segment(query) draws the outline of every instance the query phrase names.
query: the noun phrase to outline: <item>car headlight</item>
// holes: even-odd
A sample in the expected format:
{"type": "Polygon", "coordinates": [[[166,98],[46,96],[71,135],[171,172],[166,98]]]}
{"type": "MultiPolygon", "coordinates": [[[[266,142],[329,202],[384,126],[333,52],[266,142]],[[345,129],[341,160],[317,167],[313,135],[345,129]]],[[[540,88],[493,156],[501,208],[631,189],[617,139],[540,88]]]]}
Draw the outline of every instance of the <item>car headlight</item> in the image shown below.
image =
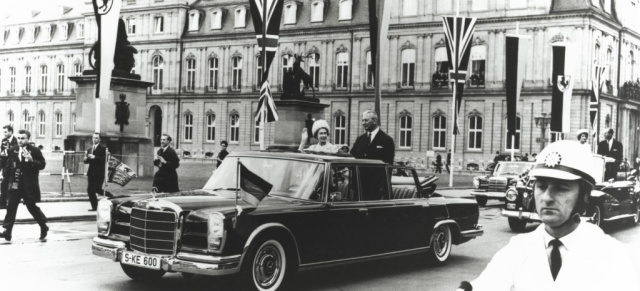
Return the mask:
{"type": "Polygon", "coordinates": [[[478,189],[480,185],[480,182],[478,178],[476,177],[474,177],[473,180],[473,185],[475,189],[478,189]]]}
{"type": "Polygon", "coordinates": [[[97,224],[97,230],[99,235],[106,235],[109,233],[109,229],[111,224],[111,217],[113,206],[112,202],[107,199],[103,199],[98,202],[96,218],[97,224]]]}
{"type": "Polygon", "coordinates": [[[224,215],[218,212],[214,212],[209,214],[208,224],[207,241],[207,245],[208,251],[213,252],[220,252],[222,248],[224,239],[225,232],[224,227],[224,215]]]}
{"type": "Polygon", "coordinates": [[[512,188],[509,188],[506,192],[506,198],[507,200],[512,202],[516,200],[518,194],[516,190],[512,188]]]}

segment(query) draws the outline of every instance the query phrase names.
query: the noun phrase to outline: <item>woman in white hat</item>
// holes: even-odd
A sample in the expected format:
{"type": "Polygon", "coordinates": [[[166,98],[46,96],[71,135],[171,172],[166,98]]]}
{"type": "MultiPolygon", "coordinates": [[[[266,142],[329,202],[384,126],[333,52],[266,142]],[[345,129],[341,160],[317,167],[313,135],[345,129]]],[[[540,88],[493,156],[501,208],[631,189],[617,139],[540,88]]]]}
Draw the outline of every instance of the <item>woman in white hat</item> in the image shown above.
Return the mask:
{"type": "Polygon", "coordinates": [[[312,133],[314,138],[318,140],[317,144],[312,145],[305,149],[304,147],[306,143],[308,137],[308,133],[306,127],[302,132],[302,139],[299,148],[300,151],[311,152],[316,152],[335,153],[339,149],[328,141],[329,137],[329,124],[324,120],[316,120],[313,124],[312,129],[312,133]]]}
{"type": "Polygon", "coordinates": [[[589,133],[587,129],[579,129],[577,133],[577,138],[581,145],[585,146],[590,152],[591,150],[591,145],[588,143],[587,142],[589,133]]]}

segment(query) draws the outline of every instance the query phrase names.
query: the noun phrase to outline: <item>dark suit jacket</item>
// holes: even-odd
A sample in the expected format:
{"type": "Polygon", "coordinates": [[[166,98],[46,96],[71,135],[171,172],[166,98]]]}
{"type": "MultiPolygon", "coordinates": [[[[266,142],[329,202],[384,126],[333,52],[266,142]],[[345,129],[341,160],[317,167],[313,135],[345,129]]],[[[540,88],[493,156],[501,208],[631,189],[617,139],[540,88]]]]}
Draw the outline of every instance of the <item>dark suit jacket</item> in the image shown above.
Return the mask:
{"type": "Polygon", "coordinates": [[[99,143],[94,152],[93,145],[88,149],[86,153],[87,155],[91,154],[96,155],[94,159],[85,158],[84,163],[89,164],[89,168],[87,174],[89,178],[101,179],[98,181],[103,181],[105,172],[106,147],[99,143]]]}
{"type": "Polygon", "coordinates": [[[157,155],[163,157],[167,163],[161,165],[160,160],[154,160],[154,165],[160,168],[158,170],[155,174],[153,181],[153,187],[157,187],[159,192],[175,192],[179,191],[178,182],[178,178],[176,170],[179,166],[180,161],[175,151],[172,147],[167,147],[167,149],[163,151],[161,147],[157,152],[157,155]]]}
{"type": "Polygon", "coordinates": [[[618,141],[614,139],[613,140],[611,148],[611,152],[609,149],[609,146],[606,140],[601,141],[598,145],[598,149],[597,153],[600,155],[613,158],[616,160],[616,164],[620,164],[622,160],[623,156],[623,149],[622,144],[618,141]]]}
{"type": "Polygon", "coordinates": [[[395,152],[395,145],[393,139],[380,129],[368,147],[367,144],[368,134],[363,134],[357,138],[350,152],[356,159],[377,159],[389,164],[393,164],[395,152]]]}
{"type": "Polygon", "coordinates": [[[21,162],[21,158],[19,154],[19,147],[16,146],[9,150],[8,166],[10,177],[9,181],[10,185],[9,193],[11,194],[16,192],[11,187],[15,180],[15,174],[17,169],[20,169],[22,174],[20,178],[18,193],[23,193],[26,197],[34,202],[39,202],[41,198],[41,194],[39,186],[39,171],[45,168],[46,162],[40,150],[36,147],[30,144],[26,146],[26,150],[30,152],[33,158],[33,162],[21,162]]]}
{"type": "MultiPolygon", "coordinates": [[[[7,147],[3,146],[1,147],[0,151],[7,151],[7,155],[10,149],[16,146],[17,146],[17,140],[13,135],[10,139],[4,138],[2,140],[3,145],[7,140],[8,145],[7,147]]],[[[8,156],[0,156],[0,169],[2,169],[4,178],[8,179],[9,175],[9,173],[8,169],[6,169],[8,165],[8,156]]]]}

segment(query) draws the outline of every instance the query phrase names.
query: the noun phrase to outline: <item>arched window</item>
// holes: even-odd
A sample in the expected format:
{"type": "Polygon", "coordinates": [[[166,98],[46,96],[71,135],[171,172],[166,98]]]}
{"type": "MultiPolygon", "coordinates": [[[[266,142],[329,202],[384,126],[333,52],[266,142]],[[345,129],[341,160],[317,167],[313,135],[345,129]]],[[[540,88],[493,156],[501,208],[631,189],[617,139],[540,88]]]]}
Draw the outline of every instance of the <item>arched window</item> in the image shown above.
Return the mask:
{"type": "Polygon", "coordinates": [[[399,133],[400,139],[399,144],[399,148],[411,148],[412,142],[412,116],[407,113],[401,113],[399,123],[399,133]]]}
{"type": "Polygon", "coordinates": [[[199,30],[200,20],[200,12],[196,10],[194,11],[189,12],[189,16],[188,29],[190,31],[197,31],[199,30]]]}
{"type": "Polygon", "coordinates": [[[42,65],[40,68],[41,81],[40,84],[40,91],[43,93],[48,91],[48,68],[46,65],[42,65]]]}
{"type": "Polygon", "coordinates": [[[187,60],[187,79],[186,90],[191,92],[194,91],[195,87],[195,82],[196,64],[195,59],[191,58],[187,60]]]}
{"type": "Polygon", "coordinates": [[[351,20],[352,18],[352,11],[353,1],[351,0],[342,0],[340,1],[339,14],[339,20],[351,20]]]}
{"type": "Polygon", "coordinates": [[[235,18],[234,27],[237,28],[244,28],[246,25],[246,8],[242,6],[235,9],[235,18]]]}
{"type": "Polygon", "coordinates": [[[65,66],[61,64],[59,64],[58,66],[57,64],[56,71],[57,74],[56,79],[56,88],[58,92],[60,92],[64,91],[65,73],[65,66]]]}
{"type": "Polygon", "coordinates": [[[260,86],[262,81],[263,73],[263,60],[260,53],[256,58],[256,81],[255,83],[256,87],[260,86]]]}
{"type": "Polygon", "coordinates": [[[55,133],[55,137],[61,137],[62,135],[62,113],[58,112],[56,112],[55,114],[55,118],[56,124],[55,122],[56,128],[55,133]]]}
{"type": "Polygon", "coordinates": [[[13,128],[15,124],[15,118],[14,114],[12,110],[9,110],[8,114],[7,118],[8,116],[8,121],[9,125],[13,128]]]}
{"type": "Polygon", "coordinates": [[[337,67],[337,71],[336,88],[339,89],[347,89],[348,84],[349,62],[349,56],[347,52],[342,52],[337,54],[336,63],[337,67]]]}
{"type": "Polygon", "coordinates": [[[192,141],[193,135],[193,115],[189,112],[184,115],[184,141],[192,141]]]}
{"type": "Polygon", "coordinates": [[[295,24],[297,21],[297,10],[298,6],[296,2],[292,1],[287,3],[286,3],[284,7],[284,24],[295,24]]]}
{"type": "Polygon", "coordinates": [[[134,17],[130,17],[126,19],[127,35],[131,36],[136,34],[136,20],[134,17]]]}
{"type": "Polygon", "coordinates": [[[446,125],[447,121],[445,115],[437,115],[433,117],[433,149],[438,149],[442,150],[445,149],[446,143],[446,125]]]}
{"type": "Polygon", "coordinates": [[[324,10],[325,4],[324,0],[317,0],[311,3],[311,22],[322,22],[324,18],[324,10]]]}
{"type": "Polygon", "coordinates": [[[38,116],[38,136],[40,137],[44,137],[46,132],[45,129],[46,129],[45,124],[46,126],[46,116],[44,112],[40,112],[38,116]]]}
{"type": "Polygon", "coordinates": [[[208,59],[210,60],[208,62],[209,66],[208,85],[209,91],[213,91],[217,90],[218,86],[218,79],[219,71],[218,62],[218,58],[213,57],[208,59]]]}
{"type": "Polygon", "coordinates": [[[340,111],[334,115],[334,136],[333,134],[335,144],[346,144],[346,117],[344,113],[340,111]]]}
{"type": "MultiPolygon", "coordinates": [[[[516,117],[516,132],[514,140],[514,146],[515,144],[514,150],[520,150],[520,144],[521,124],[521,117],[517,116],[519,117],[516,117]]],[[[506,131],[505,137],[505,150],[509,151],[512,147],[512,143],[511,138],[508,134],[508,131],[506,131]]]]}
{"type": "Polygon", "coordinates": [[[240,90],[242,85],[242,57],[237,56],[232,58],[232,89],[235,90],[240,90]]]}
{"type": "Polygon", "coordinates": [[[312,85],[315,89],[319,88],[320,66],[319,62],[320,58],[320,54],[318,53],[311,53],[308,61],[309,67],[309,74],[311,77],[312,81],[312,85]]]}
{"type": "Polygon", "coordinates": [[[606,61],[608,64],[609,77],[608,80],[612,80],[613,78],[613,74],[614,70],[612,70],[614,62],[612,51],[611,47],[607,49],[606,61]]]}
{"type": "Polygon", "coordinates": [[[209,112],[206,116],[206,122],[207,132],[206,141],[209,142],[214,142],[215,140],[215,114],[209,112]]]}
{"type": "Polygon", "coordinates": [[[371,51],[367,51],[366,56],[366,73],[365,71],[366,79],[366,87],[369,88],[373,88],[374,86],[374,73],[372,63],[372,56],[371,51]]]}
{"type": "Polygon", "coordinates": [[[402,52],[402,79],[401,86],[410,87],[414,86],[416,55],[416,49],[403,49],[402,52]]]}
{"type": "Polygon", "coordinates": [[[26,66],[25,69],[25,93],[30,93],[31,91],[31,85],[32,75],[31,77],[32,71],[30,66],[26,66]]]}
{"type": "Polygon", "coordinates": [[[482,142],[483,122],[482,117],[477,115],[469,116],[468,137],[468,150],[482,150],[482,142]]]}
{"type": "Polygon", "coordinates": [[[9,68],[10,72],[10,93],[15,93],[16,87],[16,69],[15,67],[11,67],[9,68]]]}
{"type": "Polygon", "coordinates": [[[595,44],[593,60],[595,61],[593,62],[595,65],[599,65],[600,63],[600,46],[599,44],[595,44]]]}
{"type": "Polygon", "coordinates": [[[77,76],[82,76],[82,73],[83,67],[81,63],[78,62],[74,64],[74,75],[77,76]]]}
{"type": "Polygon", "coordinates": [[[23,120],[22,129],[27,130],[31,129],[30,128],[30,116],[28,111],[26,110],[24,111],[23,112],[23,120]]]}
{"type": "Polygon", "coordinates": [[[153,57],[152,61],[153,73],[153,80],[154,84],[151,91],[155,92],[160,93],[163,87],[163,66],[164,68],[163,60],[162,56],[157,55],[153,57]]]}
{"type": "Polygon", "coordinates": [[[237,114],[231,114],[229,118],[230,122],[230,135],[229,142],[232,143],[238,143],[239,141],[239,136],[240,124],[239,115],[237,114]]]}
{"type": "Polygon", "coordinates": [[[222,25],[222,19],[223,13],[222,9],[216,9],[211,12],[211,21],[210,26],[211,24],[211,30],[217,29],[221,29],[222,25]]]}
{"type": "Polygon", "coordinates": [[[292,72],[293,68],[293,64],[295,60],[293,56],[293,55],[286,54],[282,56],[282,73],[283,79],[284,81],[284,77],[287,73],[288,72],[292,72]]]}

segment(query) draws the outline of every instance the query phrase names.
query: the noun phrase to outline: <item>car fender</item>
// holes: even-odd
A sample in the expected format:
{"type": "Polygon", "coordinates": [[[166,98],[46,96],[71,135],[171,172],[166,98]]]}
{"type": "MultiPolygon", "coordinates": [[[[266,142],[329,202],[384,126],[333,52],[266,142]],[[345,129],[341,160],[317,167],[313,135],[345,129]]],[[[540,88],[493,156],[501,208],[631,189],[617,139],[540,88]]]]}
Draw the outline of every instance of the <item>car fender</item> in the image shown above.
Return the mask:
{"type": "Polygon", "coordinates": [[[459,243],[460,239],[461,239],[460,234],[460,228],[458,224],[455,220],[451,219],[445,219],[447,220],[442,220],[437,222],[433,227],[432,231],[432,235],[433,233],[436,229],[438,227],[445,224],[448,224],[452,226],[452,240],[455,244],[459,243]]]}
{"type": "Polygon", "coordinates": [[[240,264],[238,268],[241,269],[245,258],[252,243],[256,240],[258,236],[269,231],[277,230],[278,231],[282,231],[286,233],[290,237],[293,242],[294,247],[296,255],[297,255],[298,265],[300,265],[300,255],[299,251],[298,244],[295,237],[291,231],[285,226],[279,223],[266,223],[258,227],[252,232],[244,246],[240,260],[240,264]]]}

